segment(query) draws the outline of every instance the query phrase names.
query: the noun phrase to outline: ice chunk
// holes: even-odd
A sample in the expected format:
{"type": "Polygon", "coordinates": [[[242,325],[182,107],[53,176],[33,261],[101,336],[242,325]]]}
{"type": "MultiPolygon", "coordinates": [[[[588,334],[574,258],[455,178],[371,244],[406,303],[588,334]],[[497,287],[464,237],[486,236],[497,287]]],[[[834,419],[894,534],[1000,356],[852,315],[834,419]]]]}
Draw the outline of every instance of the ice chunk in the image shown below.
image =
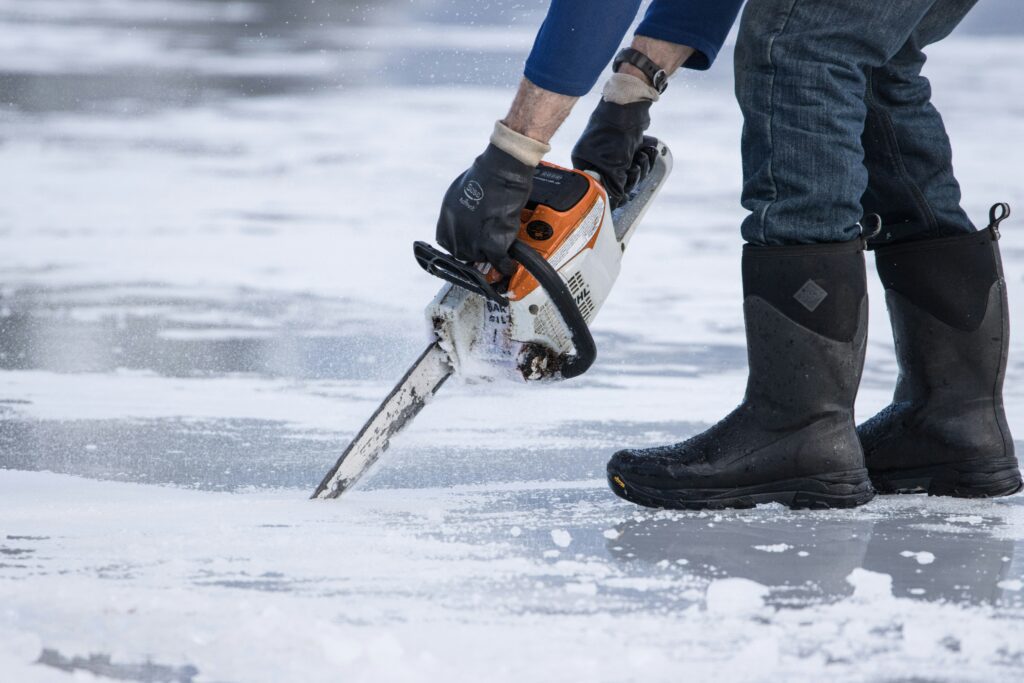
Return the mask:
{"type": "Polygon", "coordinates": [[[856,567],[847,577],[846,581],[854,587],[854,598],[860,600],[872,600],[883,599],[892,597],[892,577],[888,574],[875,572],[856,567]]]}
{"type": "Polygon", "coordinates": [[[789,544],[782,543],[770,545],[754,545],[754,549],[764,552],[775,553],[781,553],[792,548],[789,544]]]}
{"type": "Polygon", "coordinates": [[[566,548],[572,543],[572,537],[570,533],[562,529],[555,529],[550,532],[552,540],[556,545],[562,548],[566,548]]]}
{"type": "Polygon", "coordinates": [[[917,552],[909,551],[902,551],[900,556],[908,558],[915,558],[918,563],[922,565],[932,564],[935,560],[935,556],[933,553],[926,551],[917,552]]]}

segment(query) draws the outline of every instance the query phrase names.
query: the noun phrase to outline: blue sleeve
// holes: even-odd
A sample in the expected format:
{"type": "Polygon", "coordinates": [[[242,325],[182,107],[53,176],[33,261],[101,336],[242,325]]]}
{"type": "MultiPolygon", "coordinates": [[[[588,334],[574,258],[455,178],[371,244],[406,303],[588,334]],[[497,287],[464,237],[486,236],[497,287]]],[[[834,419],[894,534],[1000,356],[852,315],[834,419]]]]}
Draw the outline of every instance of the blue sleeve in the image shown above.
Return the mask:
{"type": "MultiPolygon", "coordinates": [[[[641,0],[552,0],[548,13],[539,31],[525,67],[524,75],[533,83],[547,90],[570,96],[582,96],[589,92],[618,49],[639,8],[641,0]]],[[[744,0],[654,0],[636,33],[692,47],[698,52],[685,63],[687,68],[706,69],[712,64],[735,19],[744,0]]]]}
{"type": "Polygon", "coordinates": [[[611,60],[637,14],[641,0],[552,0],[548,13],[539,31],[525,67],[524,75],[537,86],[558,93],[571,96],[583,96],[591,90],[601,73],[611,60]]]}
{"type": "Polygon", "coordinates": [[[686,68],[702,70],[708,69],[714,61],[732,26],[735,21],[744,0],[654,0],[635,34],[693,47],[697,52],[684,64],[686,68]]]}

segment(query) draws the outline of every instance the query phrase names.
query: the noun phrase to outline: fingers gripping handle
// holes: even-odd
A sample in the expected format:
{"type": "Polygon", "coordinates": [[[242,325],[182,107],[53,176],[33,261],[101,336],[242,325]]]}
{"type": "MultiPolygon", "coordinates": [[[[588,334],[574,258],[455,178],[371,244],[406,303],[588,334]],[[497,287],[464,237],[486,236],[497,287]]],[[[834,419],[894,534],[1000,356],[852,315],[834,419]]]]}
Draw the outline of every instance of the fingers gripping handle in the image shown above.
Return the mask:
{"type": "MultiPolygon", "coordinates": [[[[510,256],[524,267],[538,282],[548,295],[569,331],[576,352],[561,366],[562,377],[569,378],[581,375],[593,364],[597,354],[596,345],[586,322],[566,284],[550,264],[536,251],[520,240],[516,240],[509,251],[510,256]]],[[[506,297],[498,293],[479,270],[468,264],[464,263],[424,242],[418,241],[414,243],[414,255],[418,263],[429,273],[504,306],[509,303],[506,297]]]]}

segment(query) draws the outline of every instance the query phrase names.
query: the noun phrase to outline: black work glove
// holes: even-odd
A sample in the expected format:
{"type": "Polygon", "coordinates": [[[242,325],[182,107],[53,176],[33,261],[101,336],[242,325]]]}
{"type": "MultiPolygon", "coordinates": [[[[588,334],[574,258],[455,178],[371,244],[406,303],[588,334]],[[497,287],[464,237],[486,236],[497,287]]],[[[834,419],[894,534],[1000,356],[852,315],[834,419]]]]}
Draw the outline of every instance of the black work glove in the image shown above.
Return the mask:
{"type": "Polygon", "coordinates": [[[491,144],[474,162],[472,166],[452,183],[443,200],[437,225],[436,238],[438,243],[458,259],[471,262],[489,262],[505,275],[511,275],[517,265],[507,254],[518,233],[520,226],[520,214],[530,196],[535,168],[527,165],[491,144]]]}
{"type": "Polygon", "coordinates": [[[650,124],[649,109],[653,101],[642,101],[624,105],[602,100],[591,115],[587,126],[572,152],[572,162],[576,169],[595,171],[600,175],[612,208],[616,208],[626,200],[630,191],[649,171],[653,160],[651,152],[643,147],[644,133],[650,124]]]}

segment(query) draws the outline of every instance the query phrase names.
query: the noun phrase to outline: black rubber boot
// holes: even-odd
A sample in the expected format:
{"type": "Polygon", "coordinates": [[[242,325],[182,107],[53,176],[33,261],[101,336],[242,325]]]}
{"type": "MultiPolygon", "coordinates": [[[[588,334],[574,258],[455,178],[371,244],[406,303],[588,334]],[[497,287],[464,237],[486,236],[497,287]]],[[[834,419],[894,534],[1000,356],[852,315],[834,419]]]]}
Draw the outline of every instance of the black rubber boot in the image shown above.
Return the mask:
{"type": "Polygon", "coordinates": [[[748,350],[749,376],[745,398],[738,408],[709,430],[677,445],[617,452],[606,467],[611,488],[618,496],[639,504],[654,507],[694,509],[750,506],[774,501],[796,508],[854,507],[874,497],[852,415],[863,365],[867,323],[867,301],[862,240],[847,243],[774,247],[745,246],[743,256],[744,310],[748,350]]]}
{"type": "Polygon", "coordinates": [[[900,372],[892,404],[858,428],[874,487],[884,493],[926,492],[934,496],[985,497],[1008,495],[1021,490],[1021,477],[1003,406],[1002,389],[1006,367],[1009,336],[1007,299],[998,244],[998,224],[1008,213],[1008,206],[993,207],[991,226],[985,230],[956,236],[905,243],[876,249],[876,265],[884,285],[900,372]]]}

